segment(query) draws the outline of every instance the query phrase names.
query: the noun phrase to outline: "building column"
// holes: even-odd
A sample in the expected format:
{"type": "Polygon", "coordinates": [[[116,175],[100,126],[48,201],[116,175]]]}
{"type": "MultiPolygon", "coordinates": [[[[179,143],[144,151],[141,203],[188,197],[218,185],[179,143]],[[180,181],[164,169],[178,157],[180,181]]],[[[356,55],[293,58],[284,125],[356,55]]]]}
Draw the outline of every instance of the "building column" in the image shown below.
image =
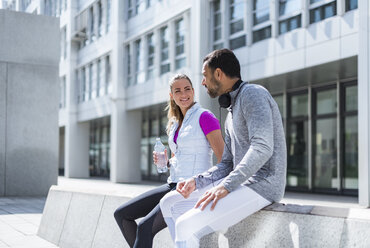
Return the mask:
{"type": "Polygon", "coordinates": [[[274,1],[270,1],[270,6],[269,4],[270,12],[269,10],[270,15],[271,25],[271,34],[273,38],[274,38],[278,37],[279,33],[278,34],[279,30],[279,2],[276,0],[272,0],[274,1]]]}
{"type": "Polygon", "coordinates": [[[77,2],[70,0],[68,4],[71,7],[66,11],[70,11],[70,21],[66,28],[67,44],[67,55],[68,65],[66,77],[66,105],[67,119],[65,129],[65,177],[84,178],[89,177],[89,123],[79,123],[77,116],[77,105],[78,107],[77,97],[79,88],[75,76],[75,69],[77,62],[77,44],[74,43],[71,36],[73,31],[74,23],[74,15],[77,11],[77,2]]]}
{"type": "Polygon", "coordinates": [[[303,0],[301,0],[302,16],[302,28],[307,28],[309,25],[309,8],[310,4],[309,1],[303,0]]]}
{"type": "MultiPolygon", "coordinates": [[[[191,35],[191,57],[187,58],[189,61],[189,67],[192,74],[190,77],[194,85],[195,93],[195,100],[199,102],[203,107],[208,109],[212,111],[213,113],[217,113],[217,106],[216,102],[209,97],[205,88],[201,84],[203,76],[202,71],[203,59],[212,49],[209,48],[210,44],[209,37],[205,37],[204,34],[208,34],[209,30],[209,24],[208,20],[212,14],[210,10],[210,5],[209,1],[203,1],[193,0],[192,5],[190,23],[191,28],[192,26],[191,35]]],[[[225,44],[227,44],[228,40],[225,35],[225,44]]],[[[221,3],[225,3],[225,1],[221,1],[221,3]]]]}
{"type": "Polygon", "coordinates": [[[113,88],[111,96],[111,104],[112,108],[111,113],[111,165],[110,180],[115,183],[120,182],[137,182],[141,180],[140,175],[140,159],[141,151],[140,147],[141,135],[141,111],[127,111],[126,106],[124,80],[124,76],[122,72],[123,64],[123,45],[125,30],[125,22],[119,13],[123,13],[124,7],[124,1],[112,1],[112,27],[112,38],[113,46],[111,56],[111,62],[112,84],[113,88]]]}
{"type": "Polygon", "coordinates": [[[370,5],[368,0],[358,0],[359,22],[359,34],[358,67],[358,118],[359,160],[358,167],[359,165],[359,203],[361,206],[368,207],[370,206],[370,130],[370,89],[369,85],[370,77],[370,49],[369,45],[370,41],[370,34],[369,30],[370,26],[370,5]]]}

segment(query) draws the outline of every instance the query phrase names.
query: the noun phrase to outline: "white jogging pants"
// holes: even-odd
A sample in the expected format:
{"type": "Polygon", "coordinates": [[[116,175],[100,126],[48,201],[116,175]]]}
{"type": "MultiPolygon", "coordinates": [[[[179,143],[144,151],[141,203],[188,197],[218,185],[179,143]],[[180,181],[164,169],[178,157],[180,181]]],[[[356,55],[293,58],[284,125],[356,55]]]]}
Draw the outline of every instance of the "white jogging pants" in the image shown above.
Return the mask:
{"type": "Polygon", "coordinates": [[[200,238],[212,232],[217,231],[224,230],[263,208],[271,203],[251,189],[246,186],[241,186],[220,200],[212,211],[210,209],[212,202],[208,204],[202,212],[199,208],[195,209],[194,207],[199,198],[209,189],[223,181],[221,179],[212,184],[199,190],[194,191],[186,200],[178,191],[173,191],[165,195],[161,200],[160,205],[163,216],[169,228],[171,235],[175,242],[175,247],[180,248],[195,248],[199,247],[199,242],[200,238]]]}

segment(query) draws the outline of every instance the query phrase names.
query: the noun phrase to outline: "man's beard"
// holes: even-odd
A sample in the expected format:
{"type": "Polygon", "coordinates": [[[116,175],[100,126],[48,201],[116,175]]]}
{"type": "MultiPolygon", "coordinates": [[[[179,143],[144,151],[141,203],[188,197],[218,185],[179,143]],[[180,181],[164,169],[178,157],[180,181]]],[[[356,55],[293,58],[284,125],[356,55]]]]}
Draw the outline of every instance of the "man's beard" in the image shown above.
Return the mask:
{"type": "Polygon", "coordinates": [[[221,83],[213,77],[212,77],[210,81],[211,81],[213,88],[207,88],[207,92],[211,98],[215,98],[215,97],[219,96],[219,91],[221,87],[221,83]]]}

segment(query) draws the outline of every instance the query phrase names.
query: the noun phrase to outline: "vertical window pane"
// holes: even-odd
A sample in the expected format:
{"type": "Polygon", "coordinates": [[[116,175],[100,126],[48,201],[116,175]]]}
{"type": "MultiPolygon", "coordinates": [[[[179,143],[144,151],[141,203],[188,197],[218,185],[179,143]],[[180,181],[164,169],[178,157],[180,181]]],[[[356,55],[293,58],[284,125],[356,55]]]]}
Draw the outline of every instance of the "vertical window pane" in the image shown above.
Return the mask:
{"type": "Polygon", "coordinates": [[[160,30],[161,35],[161,74],[163,74],[169,71],[170,69],[170,65],[168,60],[169,58],[169,48],[168,50],[169,42],[169,36],[168,27],[165,27],[160,30]]]}
{"type": "Polygon", "coordinates": [[[308,125],[307,121],[296,121],[289,124],[290,128],[289,127],[288,140],[289,144],[288,151],[288,156],[287,183],[289,186],[298,187],[307,187],[308,185],[308,131],[308,125]]]}
{"type": "Polygon", "coordinates": [[[136,62],[135,71],[136,69],[135,76],[135,82],[138,84],[144,83],[145,81],[144,62],[144,57],[142,45],[144,44],[140,41],[142,40],[137,40],[135,43],[136,58],[136,62]]]}
{"type": "Polygon", "coordinates": [[[344,143],[345,141],[344,148],[344,188],[349,189],[358,189],[358,121],[357,116],[349,116],[351,117],[346,117],[344,125],[344,143]]]}
{"type": "Polygon", "coordinates": [[[282,34],[287,32],[288,30],[288,25],[287,21],[281,21],[279,24],[279,33],[282,34]]]}
{"type": "Polygon", "coordinates": [[[358,0],[346,0],[346,11],[351,11],[349,10],[357,9],[358,7],[358,0]]]}
{"type": "Polygon", "coordinates": [[[283,95],[279,95],[277,96],[273,96],[274,99],[278,106],[280,113],[283,119],[284,117],[284,99],[283,95]]]}
{"type": "Polygon", "coordinates": [[[357,96],[358,94],[358,90],[357,85],[355,86],[346,87],[345,92],[345,111],[355,111],[357,110],[358,100],[357,96]]]}
{"type": "Polygon", "coordinates": [[[337,123],[336,118],[330,118],[326,119],[321,119],[316,121],[316,131],[315,135],[316,141],[315,148],[315,161],[314,186],[317,188],[336,188],[339,186],[339,182],[337,172],[337,123]]]}
{"type": "Polygon", "coordinates": [[[318,92],[317,95],[317,106],[316,113],[319,114],[325,114],[336,113],[337,109],[337,90],[335,89],[331,89],[333,90],[329,90],[318,92]]]}
{"type": "Polygon", "coordinates": [[[222,39],[222,19],[222,15],[220,5],[220,0],[217,0],[213,2],[213,41],[216,42],[222,39]]]}
{"type": "Polygon", "coordinates": [[[303,116],[307,116],[308,114],[308,95],[306,94],[302,95],[296,95],[291,97],[291,117],[303,116]]]}
{"type": "Polygon", "coordinates": [[[336,3],[335,2],[329,5],[326,5],[324,8],[324,19],[327,18],[331,17],[335,15],[335,5],[336,3]]]}
{"type": "Polygon", "coordinates": [[[230,14],[229,18],[230,22],[230,35],[238,32],[243,31],[244,28],[243,23],[244,25],[244,1],[240,1],[233,0],[235,1],[230,1],[230,14]]]}
{"type": "Polygon", "coordinates": [[[253,24],[256,25],[264,22],[269,20],[269,1],[267,0],[254,0],[253,3],[253,10],[254,14],[253,15],[254,19],[253,24]]]}
{"type": "Polygon", "coordinates": [[[153,78],[154,74],[154,60],[155,52],[154,37],[153,33],[151,34],[149,34],[147,39],[147,43],[148,49],[147,47],[148,53],[148,58],[147,65],[148,63],[147,79],[153,78]]]}

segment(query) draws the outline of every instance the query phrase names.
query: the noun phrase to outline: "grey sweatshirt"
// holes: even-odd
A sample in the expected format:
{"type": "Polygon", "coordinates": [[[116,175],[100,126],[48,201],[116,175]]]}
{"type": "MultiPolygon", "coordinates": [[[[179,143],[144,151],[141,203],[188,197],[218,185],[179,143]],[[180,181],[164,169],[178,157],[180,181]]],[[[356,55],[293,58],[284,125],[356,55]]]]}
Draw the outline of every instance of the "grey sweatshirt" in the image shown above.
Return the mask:
{"type": "Polygon", "coordinates": [[[286,183],[286,144],[281,115],[276,103],[268,91],[261,86],[252,84],[243,83],[238,89],[230,93],[232,105],[225,122],[225,146],[221,162],[202,174],[195,176],[196,187],[201,188],[219,179],[224,178],[222,182],[223,185],[230,193],[242,184],[249,187],[269,201],[273,202],[277,202],[283,197],[286,183]]]}

